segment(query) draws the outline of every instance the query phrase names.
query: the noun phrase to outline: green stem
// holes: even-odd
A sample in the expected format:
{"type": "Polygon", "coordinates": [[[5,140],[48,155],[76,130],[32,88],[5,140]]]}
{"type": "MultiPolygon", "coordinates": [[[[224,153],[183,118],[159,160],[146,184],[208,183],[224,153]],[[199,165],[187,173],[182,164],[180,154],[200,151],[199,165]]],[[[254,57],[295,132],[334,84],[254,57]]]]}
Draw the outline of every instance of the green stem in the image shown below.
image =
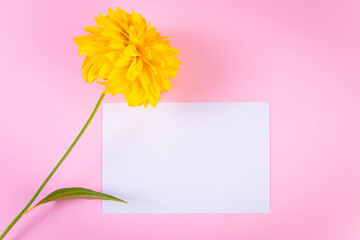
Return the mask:
{"type": "Polygon", "coordinates": [[[9,225],[0,236],[0,240],[2,240],[9,231],[16,223],[26,212],[28,209],[45,186],[66,158],[74,147],[75,145],[83,134],[86,129],[93,118],[99,107],[105,95],[106,94],[102,93],[92,113],[82,129],[73,142],[66,152],[54,168],[47,177],[33,196],[24,208],[9,225]]]}

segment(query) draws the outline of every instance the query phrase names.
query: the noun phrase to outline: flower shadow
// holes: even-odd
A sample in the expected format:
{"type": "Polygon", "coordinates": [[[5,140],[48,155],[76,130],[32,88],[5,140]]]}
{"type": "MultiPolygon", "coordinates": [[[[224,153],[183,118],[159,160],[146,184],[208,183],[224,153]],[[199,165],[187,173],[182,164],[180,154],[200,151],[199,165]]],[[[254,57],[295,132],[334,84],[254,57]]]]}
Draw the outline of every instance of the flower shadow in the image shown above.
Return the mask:
{"type": "Polygon", "coordinates": [[[163,32],[171,36],[170,40],[173,47],[178,48],[181,52],[178,57],[182,62],[180,69],[177,75],[177,79],[172,79],[173,89],[162,99],[167,102],[218,102],[229,101],[228,96],[228,92],[233,90],[234,81],[237,82],[236,87],[241,86],[241,77],[245,77],[244,65],[244,61],[243,57],[235,56],[234,52],[240,52],[242,47],[240,42],[236,47],[236,51],[232,50],[227,43],[228,39],[223,39],[219,36],[204,33],[195,31],[186,31],[179,29],[170,29],[167,32],[165,28],[163,32]]]}

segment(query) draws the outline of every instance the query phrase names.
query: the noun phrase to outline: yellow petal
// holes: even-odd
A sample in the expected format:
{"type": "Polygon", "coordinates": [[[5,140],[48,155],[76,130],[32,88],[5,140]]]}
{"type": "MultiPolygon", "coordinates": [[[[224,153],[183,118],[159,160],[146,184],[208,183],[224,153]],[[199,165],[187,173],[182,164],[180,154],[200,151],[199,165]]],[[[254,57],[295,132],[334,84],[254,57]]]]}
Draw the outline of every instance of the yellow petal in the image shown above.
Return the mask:
{"type": "Polygon", "coordinates": [[[125,48],[125,49],[123,53],[125,54],[123,55],[130,56],[141,56],[141,55],[137,50],[135,46],[136,45],[131,44],[129,45],[125,48]]]}
{"type": "Polygon", "coordinates": [[[101,28],[93,26],[88,26],[84,28],[84,30],[90,33],[94,34],[98,34],[102,32],[103,30],[101,28]]]}
{"type": "Polygon", "coordinates": [[[103,79],[107,79],[113,68],[111,63],[109,61],[105,61],[103,65],[101,67],[98,73],[98,77],[97,78],[103,79]]]}
{"type": "Polygon", "coordinates": [[[144,47],[140,49],[140,54],[146,58],[150,60],[152,59],[151,51],[150,50],[148,47],[144,47]]]}
{"type": "Polygon", "coordinates": [[[135,80],[136,78],[139,74],[143,67],[143,62],[141,58],[134,57],[132,62],[127,72],[126,77],[130,80],[135,80]]]}
{"type": "Polygon", "coordinates": [[[106,85],[104,93],[109,94],[124,94],[126,100],[130,106],[147,106],[150,104],[155,107],[161,97],[161,91],[165,91],[172,88],[169,78],[175,78],[178,71],[181,61],[175,58],[180,52],[180,51],[172,47],[170,40],[165,40],[166,36],[163,36],[142,17],[141,14],[133,12],[128,13],[118,7],[115,11],[109,8],[106,16],[100,14],[95,19],[97,25],[83,28],[88,34],[75,38],[74,41],[79,47],[78,55],[85,55],[82,65],[82,75],[86,82],[92,82],[96,80],[99,84],[106,85]]]}
{"type": "Polygon", "coordinates": [[[119,38],[114,38],[110,40],[109,47],[112,48],[116,50],[121,50],[125,49],[125,46],[124,41],[126,41],[122,38],[118,37],[119,38]]]}

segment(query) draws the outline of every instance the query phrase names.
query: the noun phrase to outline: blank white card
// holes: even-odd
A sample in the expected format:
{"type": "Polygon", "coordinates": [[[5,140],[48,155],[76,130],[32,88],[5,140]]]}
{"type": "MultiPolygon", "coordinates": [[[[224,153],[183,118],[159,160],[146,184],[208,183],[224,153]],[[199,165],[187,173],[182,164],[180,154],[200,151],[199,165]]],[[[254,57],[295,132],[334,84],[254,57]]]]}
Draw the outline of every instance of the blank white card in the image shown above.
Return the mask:
{"type": "Polygon", "coordinates": [[[161,103],[155,108],[133,108],[121,103],[106,103],[103,110],[103,192],[113,195],[128,202],[128,204],[109,201],[103,201],[103,213],[268,213],[270,208],[269,125],[269,103],[161,103]]]}

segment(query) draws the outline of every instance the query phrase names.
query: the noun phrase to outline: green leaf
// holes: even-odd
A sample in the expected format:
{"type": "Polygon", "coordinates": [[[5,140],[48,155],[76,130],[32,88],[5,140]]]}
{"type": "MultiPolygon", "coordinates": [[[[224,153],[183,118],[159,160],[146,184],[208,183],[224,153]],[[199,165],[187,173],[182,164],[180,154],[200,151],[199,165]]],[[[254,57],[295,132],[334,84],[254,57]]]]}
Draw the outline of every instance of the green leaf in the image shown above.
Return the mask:
{"type": "Polygon", "coordinates": [[[120,202],[124,203],[128,203],[125,201],[120,199],[104,193],[94,191],[89,189],[81,188],[64,188],[56,190],[48,195],[33,207],[25,212],[28,212],[36,207],[49,202],[66,199],[79,199],[98,200],[108,200],[120,202]]]}

